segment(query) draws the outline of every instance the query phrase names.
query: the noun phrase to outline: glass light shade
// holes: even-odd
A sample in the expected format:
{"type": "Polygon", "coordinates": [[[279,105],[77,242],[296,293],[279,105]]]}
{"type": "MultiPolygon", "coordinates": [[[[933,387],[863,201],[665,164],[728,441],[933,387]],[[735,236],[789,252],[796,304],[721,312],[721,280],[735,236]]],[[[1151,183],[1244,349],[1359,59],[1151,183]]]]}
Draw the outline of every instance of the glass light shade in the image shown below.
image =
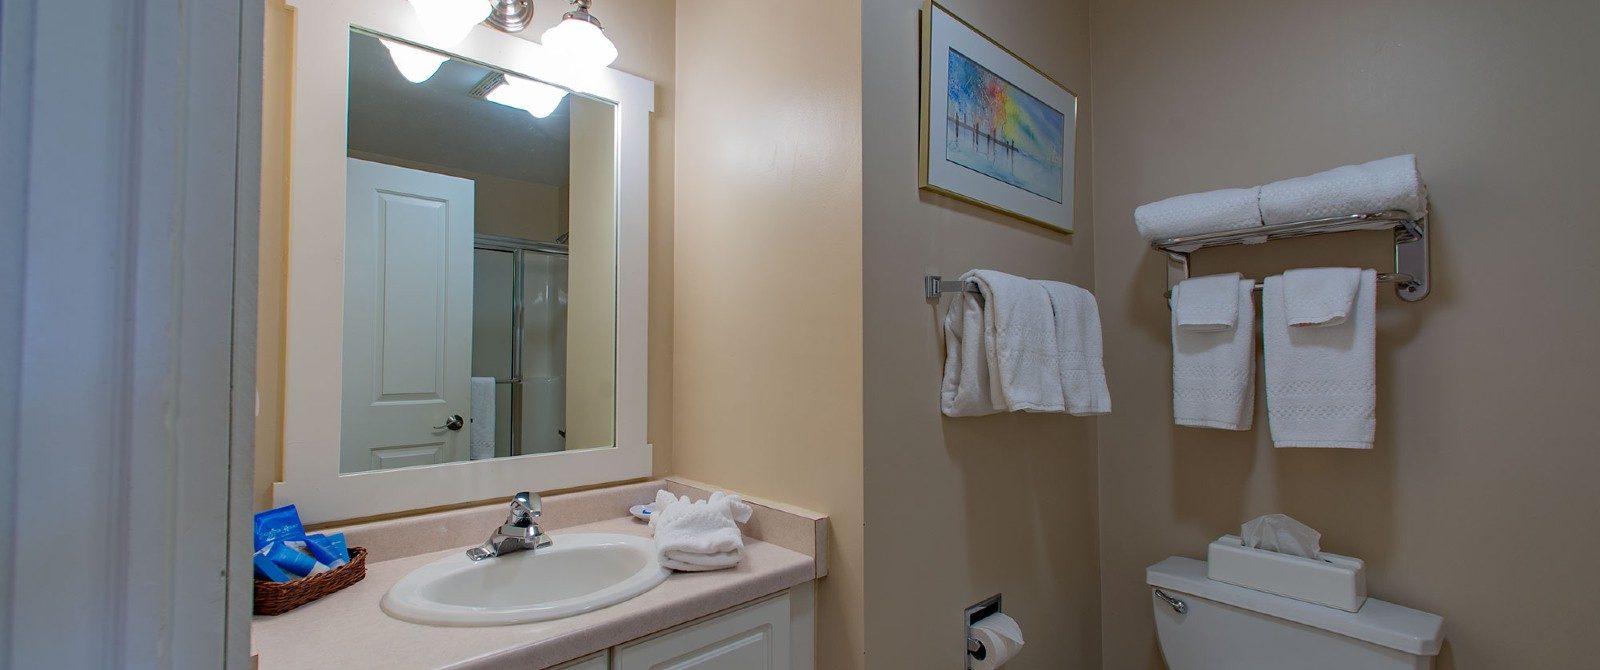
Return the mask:
{"type": "Polygon", "coordinates": [[[606,37],[601,29],[593,24],[583,20],[567,18],[543,33],[540,42],[559,57],[580,68],[602,69],[614,62],[618,55],[615,45],[606,37]]]}
{"type": "Polygon", "coordinates": [[[424,32],[441,48],[448,48],[461,42],[475,25],[484,21],[490,14],[492,6],[488,0],[409,0],[422,23],[424,32]]]}
{"type": "Polygon", "coordinates": [[[427,80],[448,60],[448,56],[425,50],[406,44],[380,38],[380,42],[386,47],[396,67],[405,78],[413,83],[421,83],[427,80]]]}
{"type": "Polygon", "coordinates": [[[550,115],[567,95],[566,90],[540,82],[516,77],[507,77],[505,81],[490,91],[485,97],[489,101],[523,110],[537,118],[544,118],[550,115]]]}

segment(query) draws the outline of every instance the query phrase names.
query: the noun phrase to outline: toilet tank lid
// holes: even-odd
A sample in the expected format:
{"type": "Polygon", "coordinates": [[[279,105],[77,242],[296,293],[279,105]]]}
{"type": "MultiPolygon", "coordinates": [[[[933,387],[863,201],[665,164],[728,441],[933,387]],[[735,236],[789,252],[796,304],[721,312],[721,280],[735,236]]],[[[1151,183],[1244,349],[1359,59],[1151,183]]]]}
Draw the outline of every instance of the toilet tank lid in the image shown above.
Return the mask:
{"type": "Polygon", "coordinates": [[[1207,562],[1181,557],[1170,557],[1147,568],[1147,583],[1152,586],[1209,600],[1283,619],[1419,656],[1433,656],[1438,654],[1442,640],[1443,618],[1437,615],[1404,607],[1369,597],[1361,609],[1353,613],[1212,580],[1207,577],[1207,562]]]}

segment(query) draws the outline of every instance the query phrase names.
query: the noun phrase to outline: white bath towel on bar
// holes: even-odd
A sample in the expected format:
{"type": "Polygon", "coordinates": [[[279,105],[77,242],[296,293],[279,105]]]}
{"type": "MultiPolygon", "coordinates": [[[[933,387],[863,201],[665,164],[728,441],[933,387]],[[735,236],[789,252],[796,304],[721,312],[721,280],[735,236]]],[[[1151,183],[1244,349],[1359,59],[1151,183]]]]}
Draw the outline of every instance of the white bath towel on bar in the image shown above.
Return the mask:
{"type": "Polygon", "coordinates": [[[1183,299],[1192,292],[1183,290],[1190,282],[1215,279],[1209,277],[1189,279],[1175,287],[1172,323],[1173,355],[1173,402],[1174,422],[1178,425],[1241,431],[1252,429],[1255,404],[1255,313],[1253,299],[1254,282],[1234,274],[1220,276],[1230,281],[1234,325],[1224,329],[1192,330],[1181,327],[1179,314],[1183,299]]]}
{"type": "Polygon", "coordinates": [[[495,411],[496,389],[494,377],[470,377],[469,394],[471,426],[469,432],[469,460],[481,460],[495,457],[495,411]]]}
{"type": "Polygon", "coordinates": [[[957,294],[949,306],[943,322],[946,357],[941,392],[941,410],[944,415],[952,417],[981,416],[1004,411],[991,395],[984,325],[983,303],[979,296],[964,291],[957,294]]]}
{"type": "Polygon", "coordinates": [[[1064,404],[1067,412],[1075,416],[1110,414],[1111,404],[1103,364],[1102,329],[1096,300],[1093,294],[1083,288],[1061,282],[1038,280],[1048,293],[1055,320],[1055,339],[1058,349],[1058,363],[1064,404]]]}
{"type": "Polygon", "coordinates": [[[1047,290],[1035,281],[991,270],[972,270],[960,279],[977,283],[981,295],[961,294],[946,320],[946,329],[949,336],[945,386],[945,414],[952,416],[969,416],[983,413],[979,404],[985,394],[969,385],[986,383],[991,411],[1065,412],[1059,371],[1055,321],[1047,290]],[[986,358],[982,365],[968,359],[975,354],[986,358]],[[961,357],[952,363],[948,355],[961,357]]]}
{"type": "Polygon", "coordinates": [[[1375,318],[1376,274],[1372,269],[1361,272],[1356,298],[1348,319],[1343,324],[1318,327],[1290,327],[1287,315],[1283,276],[1267,277],[1263,293],[1263,329],[1268,416],[1273,440],[1276,447],[1372,448],[1376,424],[1375,318]]]}
{"type": "Polygon", "coordinates": [[[1426,191],[1418,171],[1414,155],[1407,154],[1356,165],[1344,166],[1312,175],[1274,182],[1260,187],[1260,210],[1263,221],[1266,225],[1369,213],[1388,210],[1404,210],[1416,218],[1426,214],[1426,191]]]}
{"type": "Polygon", "coordinates": [[[1259,187],[1218,190],[1177,196],[1137,207],[1134,213],[1135,222],[1141,236],[1147,242],[1169,237],[1245,229],[1263,225],[1258,201],[1259,187]]]}

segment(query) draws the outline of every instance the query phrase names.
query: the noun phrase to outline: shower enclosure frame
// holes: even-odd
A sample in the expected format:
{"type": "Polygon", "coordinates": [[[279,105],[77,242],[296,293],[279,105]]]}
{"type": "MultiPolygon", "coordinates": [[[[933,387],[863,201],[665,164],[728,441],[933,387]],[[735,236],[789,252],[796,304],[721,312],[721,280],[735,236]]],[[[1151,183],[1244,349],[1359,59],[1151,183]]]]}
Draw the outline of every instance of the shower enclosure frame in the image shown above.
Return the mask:
{"type": "Polygon", "coordinates": [[[523,413],[522,398],[523,374],[522,367],[524,340],[525,253],[534,253],[569,256],[568,244],[531,240],[509,236],[486,234],[474,234],[474,249],[509,252],[513,254],[512,277],[513,322],[510,378],[495,378],[495,384],[510,384],[511,426],[509,432],[509,456],[523,456],[522,443],[523,413]]]}

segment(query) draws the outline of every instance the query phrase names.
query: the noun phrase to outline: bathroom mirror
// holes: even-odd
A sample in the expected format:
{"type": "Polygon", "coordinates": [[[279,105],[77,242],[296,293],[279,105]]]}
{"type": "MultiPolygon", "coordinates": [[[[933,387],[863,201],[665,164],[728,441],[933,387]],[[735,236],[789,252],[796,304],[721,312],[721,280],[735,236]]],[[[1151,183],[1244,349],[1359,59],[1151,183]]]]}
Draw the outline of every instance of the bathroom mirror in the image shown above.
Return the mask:
{"type": "Polygon", "coordinates": [[[578,72],[533,43],[480,24],[456,45],[435,44],[406,0],[291,0],[296,20],[290,143],[290,197],[285,319],[283,469],[273,502],[297,505],[306,522],[339,520],[497,498],[522,490],[550,490],[650,475],[650,448],[644,438],[648,124],[654,84],[615,70],[578,72]]]}
{"type": "Polygon", "coordinates": [[[614,445],[615,277],[614,105],[495,68],[357,29],[350,29],[347,127],[345,287],[340,470],[345,473],[605,447],[614,445]]]}

